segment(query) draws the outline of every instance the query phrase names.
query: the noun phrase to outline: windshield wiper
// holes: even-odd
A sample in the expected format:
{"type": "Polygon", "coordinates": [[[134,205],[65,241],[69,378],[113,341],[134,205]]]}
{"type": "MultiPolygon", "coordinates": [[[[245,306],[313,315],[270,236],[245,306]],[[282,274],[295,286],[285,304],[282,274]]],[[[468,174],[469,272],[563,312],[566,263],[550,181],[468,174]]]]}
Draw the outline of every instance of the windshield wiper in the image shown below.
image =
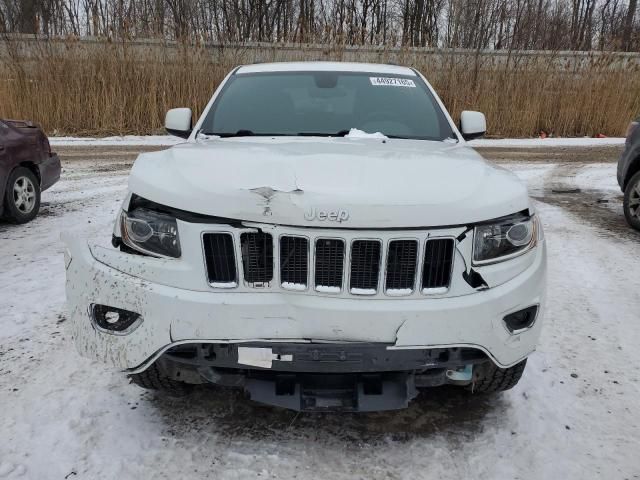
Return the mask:
{"type": "Polygon", "coordinates": [[[307,136],[330,137],[342,137],[346,136],[349,132],[350,130],[341,130],[335,133],[319,132],[299,132],[295,135],[300,136],[307,136]]]}
{"type": "Polygon", "coordinates": [[[217,133],[212,133],[212,135],[216,135],[221,137],[223,138],[234,137],[238,137],[253,136],[255,135],[253,131],[245,129],[242,129],[235,132],[236,133],[231,132],[217,133]]]}
{"type": "Polygon", "coordinates": [[[235,132],[198,132],[206,135],[217,136],[222,138],[256,136],[307,136],[330,137],[343,137],[347,135],[350,130],[341,130],[335,133],[319,132],[309,132],[287,133],[256,133],[251,130],[246,129],[242,129],[235,132]]]}
{"type": "Polygon", "coordinates": [[[277,133],[254,133],[253,131],[246,129],[241,129],[235,132],[209,133],[204,133],[207,135],[213,135],[218,136],[222,138],[239,137],[258,136],[282,136],[285,134],[277,133]]]}

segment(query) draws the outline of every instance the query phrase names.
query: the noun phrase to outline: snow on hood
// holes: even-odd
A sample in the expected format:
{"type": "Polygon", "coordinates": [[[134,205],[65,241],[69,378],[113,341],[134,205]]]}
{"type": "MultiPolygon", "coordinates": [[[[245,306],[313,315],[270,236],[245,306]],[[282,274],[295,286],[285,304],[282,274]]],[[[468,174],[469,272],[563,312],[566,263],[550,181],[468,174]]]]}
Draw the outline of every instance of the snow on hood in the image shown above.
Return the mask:
{"type": "Polygon", "coordinates": [[[526,187],[512,174],[505,170],[491,166],[474,151],[463,144],[409,140],[388,139],[384,142],[372,142],[366,139],[348,138],[243,137],[239,138],[205,140],[181,144],[165,151],[140,154],[132,170],[128,186],[132,192],[155,202],[191,212],[255,222],[289,225],[358,228],[418,227],[460,225],[499,217],[529,208],[526,187]]]}
{"type": "Polygon", "coordinates": [[[366,138],[383,139],[387,139],[388,137],[380,132],[370,133],[354,128],[351,128],[347,135],[344,137],[349,138],[366,138]]]}

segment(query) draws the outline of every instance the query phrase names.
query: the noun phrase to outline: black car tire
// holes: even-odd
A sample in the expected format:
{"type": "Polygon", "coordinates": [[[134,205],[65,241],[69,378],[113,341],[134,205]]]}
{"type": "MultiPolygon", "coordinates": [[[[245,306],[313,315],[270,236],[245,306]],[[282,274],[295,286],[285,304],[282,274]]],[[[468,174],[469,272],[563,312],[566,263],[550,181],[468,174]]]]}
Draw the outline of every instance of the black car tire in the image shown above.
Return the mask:
{"type": "Polygon", "coordinates": [[[4,217],[13,223],[22,224],[31,221],[39,213],[41,195],[40,184],[37,178],[32,171],[24,167],[17,167],[10,174],[7,182],[4,201],[4,217]]]}
{"type": "Polygon", "coordinates": [[[508,390],[514,387],[521,378],[525,368],[527,360],[526,359],[513,366],[505,369],[497,367],[491,361],[474,368],[472,383],[467,387],[473,394],[492,393],[508,390]]]}
{"type": "Polygon", "coordinates": [[[129,375],[130,380],[135,384],[143,388],[153,390],[159,390],[173,397],[181,397],[187,395],[191,390],[191,385],[168,378],[158,367],[155,363],[144,371],[140,373],[129,375]]]}
{"type": "Polygon", "coordinates": [[[640,170],[628,181],[624,192],[623,209],[625,217],[630,226],[640,231],[640,204],[635,202],[640,202],[640,170]]]}

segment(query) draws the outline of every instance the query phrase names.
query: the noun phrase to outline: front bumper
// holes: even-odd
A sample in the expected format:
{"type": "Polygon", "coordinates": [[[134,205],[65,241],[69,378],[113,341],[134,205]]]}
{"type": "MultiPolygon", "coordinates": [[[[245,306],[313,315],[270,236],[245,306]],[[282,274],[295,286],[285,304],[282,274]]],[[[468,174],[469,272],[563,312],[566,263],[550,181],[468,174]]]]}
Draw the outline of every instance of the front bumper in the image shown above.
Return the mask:
{"type": "Polygon", "coordinates": [[[506,368],[526,358],[535,348],[541,331],[540,311],[535,323],[523,332],[515,334],[509,332],[502,321],[505,315],[533,305],[543,305],[546,269],[546,253],[544,241],[517,261],[524,266],[521,272],[495,287],[490,280],[497,275],[493,265],[481,272],[491,288],[462,295],[434,298],[354,298],[301,294],[277,290],[259,292],[198,290],[190,285],[194,278],[204,278],[204,271],[194,272],[193,265],[204,264],[195,252],[190,266],[175,261],[136,256],[101,247],[90,247],[86,240],[67,238],[67,295],[75,343],[81,354],[134,373],[143,371],[170,348],[180,345],[201,343],[238,344],[253,342],[282,343],[383,343],[389,351],[406,349],[415,350],[458,347],[473,348],[483,352],[499,367],[506,368]],[[137,328],[126,335],[111,335],[94,327],[88,307],[93,304],[102,304],[139,313],[144,319],[137,328]],[[182,288],[166,284],[170,282],[183,282],[182,288]]]}

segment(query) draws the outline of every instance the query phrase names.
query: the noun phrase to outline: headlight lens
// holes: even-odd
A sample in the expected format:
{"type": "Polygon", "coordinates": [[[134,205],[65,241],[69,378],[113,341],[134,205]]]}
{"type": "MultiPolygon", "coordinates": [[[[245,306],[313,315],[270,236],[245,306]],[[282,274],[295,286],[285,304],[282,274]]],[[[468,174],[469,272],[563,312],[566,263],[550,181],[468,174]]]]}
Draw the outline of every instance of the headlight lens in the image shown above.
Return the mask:
{"type": "Polygon", "coordinates": [[[176,219],[170,215],[143,208],[136,208],[130,212],[123,211],[121,217],[121,229],[123,242],[128,246],[140,252],[156,256],[179,258],[181,254],[180,244],[176,219]]]}
{"type": "Polygon", "coordinates": [[[538,225],[537,217],[518,214],[501,220],[495,223],[475,226],[473,252],[473,264],[479,265],[503,261],[523,253],[534,247],[538,239],[538,225]]]}

